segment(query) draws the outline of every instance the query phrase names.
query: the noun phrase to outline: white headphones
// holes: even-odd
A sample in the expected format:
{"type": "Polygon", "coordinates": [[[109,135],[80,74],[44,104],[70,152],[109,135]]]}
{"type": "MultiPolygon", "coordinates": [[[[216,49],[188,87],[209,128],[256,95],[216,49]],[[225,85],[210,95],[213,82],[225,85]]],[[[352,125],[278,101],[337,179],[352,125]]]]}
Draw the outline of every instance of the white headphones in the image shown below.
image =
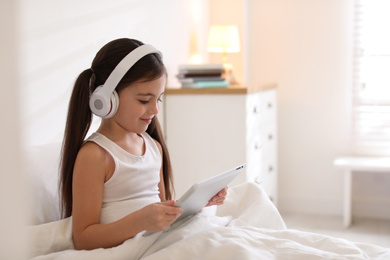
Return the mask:
{"type": "Polygon", "coordinates": [[[89,104],[91,111],[96,115],[102,118],[109,118],[115,115],[119,105],[119,98],[117,93],[115,89],[120,81],[133,65],[143,57],[149,54],[153,53],[157,53],[162,59],[162,53],[150,45],[145,44],[138,47],[132,51],[120,61],[120,62],[111,73],[103,85],[98,86],[95,90],[90,97],[89,104]]]}

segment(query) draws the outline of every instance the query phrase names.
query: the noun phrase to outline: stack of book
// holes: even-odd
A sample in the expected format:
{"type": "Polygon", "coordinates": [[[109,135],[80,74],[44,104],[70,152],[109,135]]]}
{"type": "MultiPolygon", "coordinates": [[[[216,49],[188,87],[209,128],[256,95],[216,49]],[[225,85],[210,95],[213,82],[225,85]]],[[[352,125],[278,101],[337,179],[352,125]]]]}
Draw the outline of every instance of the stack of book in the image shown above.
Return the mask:
{"type": "Polygon", "coordinates": [[[184,65],[179,65],[179,73],[177,77],[181,84],[183,88],[205,88],[222,87],[226,87],[230,84],[226,81],[225,74],[225,69],[223,64],[186,64],[184,65]]]}

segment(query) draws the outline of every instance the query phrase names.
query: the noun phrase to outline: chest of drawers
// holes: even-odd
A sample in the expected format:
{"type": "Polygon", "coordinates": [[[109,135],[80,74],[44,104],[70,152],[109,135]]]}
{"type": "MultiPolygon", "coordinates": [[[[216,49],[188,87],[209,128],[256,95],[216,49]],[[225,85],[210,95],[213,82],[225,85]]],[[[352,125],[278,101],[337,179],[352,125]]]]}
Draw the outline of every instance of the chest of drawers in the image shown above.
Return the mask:
{"type": "Polygon", "coordinates": [[[276,98],[277,90],[275,84],[265,84],[248,87],[240,86],[231,88],[209,89],[166,89],[163,112],[164,130],[168,147],[170,152],[173,170],[176,193],[176,197],[180,197],[192,184],[243,163],[247,163],[247,169],[231,185],[238,184],[247,181],[255,182],[262,186],[273,201],[277,204],[277,123],[276,98]]]}

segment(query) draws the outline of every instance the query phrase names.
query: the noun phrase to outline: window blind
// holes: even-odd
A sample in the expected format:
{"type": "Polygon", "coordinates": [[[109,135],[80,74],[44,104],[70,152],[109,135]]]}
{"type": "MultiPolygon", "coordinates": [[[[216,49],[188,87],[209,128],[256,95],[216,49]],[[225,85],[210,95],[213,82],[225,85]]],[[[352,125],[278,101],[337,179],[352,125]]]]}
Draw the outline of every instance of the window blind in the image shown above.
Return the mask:
{"type": "Polygon", "coordinates": [[[352,143],[355,153],[369,155],[390,155],[390,32],[390,0],[355,0],[354,43],[353,83],[352,136],[352,143]]]}

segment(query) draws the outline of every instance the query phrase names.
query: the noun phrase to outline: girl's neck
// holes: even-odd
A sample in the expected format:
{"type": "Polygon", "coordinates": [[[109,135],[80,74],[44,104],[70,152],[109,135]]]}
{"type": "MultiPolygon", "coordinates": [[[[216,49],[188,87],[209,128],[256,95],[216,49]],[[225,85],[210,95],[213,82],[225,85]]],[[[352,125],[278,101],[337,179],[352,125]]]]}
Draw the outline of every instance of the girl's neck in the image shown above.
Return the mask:
{"type": "Polygon", "coordinates": [[[102,123],[97,132],[103,135],[112,141],[131,154],[138,156],[140,156],[144,155],[145,151],[145,147],[144,140],[141,134],[135,133],[133,132],[123,131],[116,129],[115,130],[111,128],[106,126],[102,123]]]}

